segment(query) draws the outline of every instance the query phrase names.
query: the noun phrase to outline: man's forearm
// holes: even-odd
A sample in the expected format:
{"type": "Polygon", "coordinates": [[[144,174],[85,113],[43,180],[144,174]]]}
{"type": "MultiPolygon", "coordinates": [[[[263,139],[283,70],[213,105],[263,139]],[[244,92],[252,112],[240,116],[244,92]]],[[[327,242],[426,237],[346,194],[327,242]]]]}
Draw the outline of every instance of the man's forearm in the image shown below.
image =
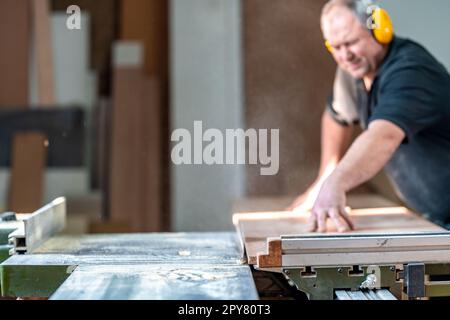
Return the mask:
{"type": "Polygon", "coordinates": [[[319,176],[322,176],[324,173],[332,171],[337,165],[349,147],[351,140],[353,131],[353,127],[350,126],[346,127],[336,122],[326,110],[322,117],[321,151],[322,149],[321,158],[320,171],[319,176]]]}
{"type": "Polygon", "coordinates": [[[393,124],[383,120],[378,120],[371,124],[368,130],[361,134],[361,136],[355,141],[332,174],[329,179],[334,183],[338,184],[346,192],[369,180],[379,172],[391,158],[396,149],[399,147],[405,136],[402,130],[393,124]]]}
{"type": "Polygon", "coordinates": [[[351,126],[345,127],[336,122],[326,110],[322,117],[321,153],[321,159],[320,170],[317,178],[304,194],[300,195],[289,208],[289,210],[295,210],[298,212],[307,212],[312,208],[323,183],[326,180],[336,167],[349,145],[352,137],[353,128],[351,126]]]}

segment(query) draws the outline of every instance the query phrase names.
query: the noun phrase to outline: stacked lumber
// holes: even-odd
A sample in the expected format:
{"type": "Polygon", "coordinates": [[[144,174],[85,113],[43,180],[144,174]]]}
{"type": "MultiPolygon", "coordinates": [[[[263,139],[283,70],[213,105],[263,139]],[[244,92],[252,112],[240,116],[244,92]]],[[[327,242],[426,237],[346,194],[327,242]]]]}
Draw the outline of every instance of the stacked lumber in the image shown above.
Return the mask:
{"type": "Polygon", "coordinates": [[[164,156],[164,119],[168,112],[163,107],[167,102],[167,38],[167,22],[168,6],[165,0],[150,1],[146,0],[121,0],[121,15],[120,40],[115,47],[113,74],[113,108],[110,175],[109,180],[109,198],[111,223],[124,225],[129,231],[146,232],[162,231],[168,227],[167,217],[163,215],[164,184],[163,179],[166,167],[162,165],[164,156]]]}
{"type": "Polygon", "coordinates": [[[144,46],[139,42],[127,42],[123,41],[116,43],[114,59],[114,75],[113,94],[114,111],[113,109],[110,187],[111,220],[115,223],[121,223],[128,226],[130,231],[157,231],[161,230],[159,174],[159,160],[160,140],[158,123],[159,97],[159,84],[156,78],[147,76],[144,71],[144,46]]]}
{"type": "MultiPolygon", "coordinates": [[[[29,99],[29,66],[32,39],[34,39],[35,49],[37,60],[37,75],[39,83],[38,95],[39,99],[39,107],[50,106],[54,103],[54,90],[49,11],[49,0],[5,0],[0,3],[0,39],[2,43],[0,84],[0,106],[8,108],[30,108],[29,99]]],[[[44,173],[47,153],[47,137],[40,132],[24,132],[16,134],[13,140],[12,165],[8,208],[13,211],[20,212],[32,212],[42,206],[44,173]]]]}

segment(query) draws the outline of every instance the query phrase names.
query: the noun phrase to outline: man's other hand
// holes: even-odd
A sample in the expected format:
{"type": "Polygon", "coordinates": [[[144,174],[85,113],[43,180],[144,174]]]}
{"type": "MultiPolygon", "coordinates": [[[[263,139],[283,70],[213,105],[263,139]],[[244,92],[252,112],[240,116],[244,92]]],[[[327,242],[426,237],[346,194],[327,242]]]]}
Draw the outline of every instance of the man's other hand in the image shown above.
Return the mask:
{"type": "Polygon", "coordinates": [[[316,200],[323,183],[331,174],[337,165],[337,161],[331,161],[324,169],[322,173],[321,173],[310,187],[305,192],[295,199],[293,203],[287,208],[288,211],[292,211],[299,214],[306,213],[312,210],[314,204],[316,200]]]}
{"type": "Polygon", "coordinates": [[[330,218],[335,225],[338,232],[344,232],[354,230],[354,226],[346,210],[346,195],[344,189],[336,182],[335,182],[331,176],[323,183],[312,209],[309,221],[309,232],[327,232],[327,220],[330,218]]]}

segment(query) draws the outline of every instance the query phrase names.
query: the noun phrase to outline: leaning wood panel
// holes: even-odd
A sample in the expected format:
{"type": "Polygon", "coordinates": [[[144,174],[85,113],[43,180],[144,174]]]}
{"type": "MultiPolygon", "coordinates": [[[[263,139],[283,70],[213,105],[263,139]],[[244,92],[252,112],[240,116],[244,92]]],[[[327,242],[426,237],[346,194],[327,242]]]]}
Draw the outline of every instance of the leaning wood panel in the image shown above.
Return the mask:
{"type": "Polygon", "coordinates": [[[121,0],[121,21],[120,38],[123,40],[132,40],[143,41],[145,48],[145,72],[149,75],[155,75],[165,80],[168,76],[168,0],[121,0]]]}
{"type": "Polygon", "coordinates": [[[54,105],[55,101],[54,84],[54,80],[53,59],[51,39],[50,20],[50,9],[49,0],[31,0],[32,6],[33,28],[35,39],[34,43],[37,61],[38,91],[39,105],[41,107],[54,105]]]}
{"type": "Polygon", "coordinates": [[[159,202],[160,228],[155,230],[154,226],[156,222],[151,222],[149,230],[159,231],[170,229],[170,207],[169,164],[170,160],[169,141],[170,128],[169,123],[169,34],[169,2],[165,0],[120,0],[121,10],[120,14],[121,22],[119,33],[120,38],[125,41],[141,41],[144,46],[144,68],[146,76],[158,79],[158,90],[157,95],[158,103],[151,103],[146,106],[151,115],[147,120],[146,130],[151,132],[147,144],[151,151],[152,162],[151,183],[153,187],[150,187],[146,196],[152,200],[151,208],[159,202]]]}
{"type": "Polygon", "coordinates": [[[115,73],[114,100],[111,175],[111,217],[113,221],[128,223],[134,231],[158,231],[162,229],[161,209],[160,166],[160,124],[157,111],[160,103],[159,84],[157,78],[147,78],[141,68],[116,68],[115,73]]]}
{"type": "Polygon", "coordinates": [[[30,44],[30,1],[26,0],[0,0],[0,41],[1,45],[0,56],[0,107],[18,107],[25,108],[28,103],[29,50],[30,44]]]}
{"type": "MultiPolygon", "coordinates": [[[[33,211],[37,209],[42,205],[43,199],[44,173],[46,165],[47,149],[44,144],[46,140],[45,136],[39,133],[34,133],[17,134],[13,142],[14,151],[12,161],[9,207],[11,210],[21,212],[33,211]]],[[[48,0],[32,0],[29,8],[31,12],[30,18],[32,22],[32,32],[34,36],[35,53],[37,58],[38,98],[38,107],[44,107],[53,106],[55,102],[53,75],[53,64],[52,49],[50,29],[50,12],[48,0]]],[[[26,51],[17,54],[30,54],[28,46],[27,48],[21,48],[26,51]]],[[[24,105],[29,106],[28,98],[24,105]]],[[[27,41],[31,43],[31,36],[27,41]]]]}
{"type": "Polygon", "coordinates": [[[133,231],[138,231],[142,230],[140,215],[141,206],[140,201],[140,183],[139,158],[141,149],[139,131],[140,114],[138,112],[141,106],[142,100],[141,90],[143,82],[143,73],[141,69],[137,67],[122,67],[114,69],[114,98],[112,131],[111,154],[110,193],[110,216],[113,221],[122,223],[131,227],[133,231]]]}
{"type": "Polygon", "coordinates": [[[161,231],[163,228],[161,210],[161,164],[160,160],[161,140],[161,129],[160,114],[161,104],[160,83],[156,77],[146,78],[143,81],[143,102],[140,106],[141,108],[139,125],[141,146],[141,154],[139,158],[139,167],[141,172],[140,181],[140,194],[141,208],[140,212],[142,224],[144,231],[149,232],[161,231]]]}
{"type": "Polygon", "coordinates": [[[148,77],[143,71],[143,45],[139,42],[124,42],[117,43],[115,51],[114,94],[112,133],[110,190],[111,216],[113,222],[121,222],[129,226],[135,231],[160,231],[162,223],[160,211],[160,180],[160,146],[161,142],[159,114],[160,106],[160,81],[155,77],[148,77]]]}
{"type": "Polygon", "coordinates": [[[47,139],[45,135],[35,132],[21,133],[16,135],[13,141],[11,177],[9,200],[9,209],[16,212],[25,213],[30,213],[35,211],[42,205],[43,195],[44,170],[46,163],[46,143],[47,139]]]}

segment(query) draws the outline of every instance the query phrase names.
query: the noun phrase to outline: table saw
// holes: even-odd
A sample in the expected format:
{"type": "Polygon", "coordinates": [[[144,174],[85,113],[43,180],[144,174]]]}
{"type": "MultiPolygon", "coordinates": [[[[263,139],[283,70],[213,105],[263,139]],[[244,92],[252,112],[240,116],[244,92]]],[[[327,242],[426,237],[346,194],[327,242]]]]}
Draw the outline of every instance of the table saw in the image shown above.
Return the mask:
{"type": "Polygon", "coordinates": [[[305,232],[307,215],[282,211],[292,199],[264,199],[236,201],[233,220],[237,232],[80,235],[76,236],[58,235],[65,225],[65,198],[58,199],[30,215],[18,215],[17,221],[0,222],[0,281],[2,297],[40,297],[58,300],[150,299],[155,300],[239,300],[308,298],[314,300],[324,299],[355,300],[415,299],[450,296],[450,282],[433,280],[435,276],[450,275],[450,233],[406,209],[377,196],[358,195],[349,197],[349,203],[354,209],[350,212],[358,231],[341,234],[332,231],[326,234],[309,234],[305,232]]]}
{"type": "Polygon", "coordinates": [[[5,234],[15,227],[18,229],[9,234],[9,244],[4,245],[12,255],[1,264],[1,289],[3,297],[48,297],[55,300],[78,299],[86,300],[109,299],[119,300],[138,299],[188,300],[205,299],[233,299],[237,300],[254,299],[258,297],[249,266],[242,263],[235,233],[179,233],[157,234],[122,234],[71,236],[53,236],[49,234],[63,229],[54,222],[65,218],[65,199],[59,199],[21,221],[3,223],[5,234]],[[40,230],[36,233],[29,226],[32,218],[37,217],[47,226],[43,229],[54,231],[47,233],[49,239],[34,241],[37,233],[44,235],[40,230]],[[48,221],[47,216],[56,209],[58,217],[53,216],[54,220],[48,221]],[[16,239],[23,236],[24,228],[28,242],[16,239]],[[7,223],[12,227],[6,228],[7,223]]]}

